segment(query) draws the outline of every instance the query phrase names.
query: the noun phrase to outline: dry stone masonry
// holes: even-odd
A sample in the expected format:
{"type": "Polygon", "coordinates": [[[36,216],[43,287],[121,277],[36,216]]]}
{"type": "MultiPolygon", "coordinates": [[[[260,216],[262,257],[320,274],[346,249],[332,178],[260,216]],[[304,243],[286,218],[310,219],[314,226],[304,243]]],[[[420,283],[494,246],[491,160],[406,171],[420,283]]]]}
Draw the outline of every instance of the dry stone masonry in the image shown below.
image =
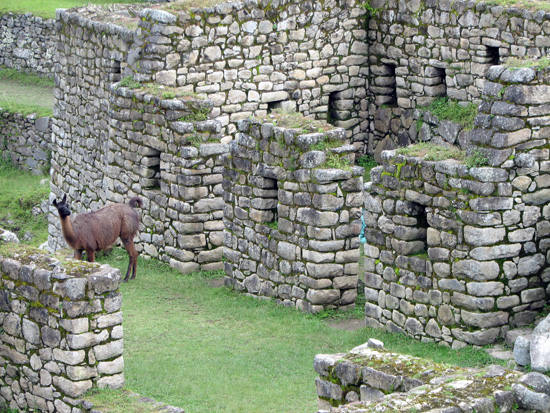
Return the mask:
{"type": "Polygon", "coordinates": [[[224,171],[225,227],[224,241],[225,251],[226,284],[250,294],[274,298],[280,303],[310,312],[317,312],[326,308],[353,308],[357,294],[359,246],[358,237],[362,202],[363,167],[340,169],[327,167],[327,159],[334,157],[350,165],[354,150],[352,145],[339,146],[345,142],[346,134],[342,128],[321,133],[303,134],[298,130],[281,128],[269,123],[241,120],[237,137],[231,144],[224,171]],[[336,147],[325,152],[313,149],[315,144],[336,141],[336,147]]]}
{"type": "Polygon", "coordinates": [[[183,86],[190,91],[204,95],[214,102],[213,117],[222,123],[224,136],[235,134],[237,121],[248,117],[265,115],[271,108],[280,106],[282,102],[292,102],[301,114],[325,120],[330,118],[336,126],[345,128],[353,141],[362,142],[365,138],[366,95],[367,57],[366,31],[364,27],[366,12],[357,1],[324,1],[269,0],[247,1],[241,2],[227,2],[208,8],[179,12],[176,5],[164,10],[144,10],[139,26],[140,38],[129,61],[137,79],[157,82],[161,84],[183,86]]]}
{"type": "Polygon", "coordinates": [[[524,374],[495,365],[481,369],[461,368],[448,366],[406,355],[392,353],[383,348],[383,343],[372,338],[368,343],[352,349],[349,353],[329,354],[319,354],[315,356],[314,367],[319,376],[316,380],[319,412],[347,413],[390,412],[404,412],[459,413],[474,412],[485,413],[523,411],[536,412],[547,412],[550,407],[550,379],[545,375],[535,372],[524,374]]]}
{"type": "Polygon", "coordinates": [[[2,155],[3,159],[9,160],[15,165],[22,169],[37,174],[49,173],[50,159],[50,148],[51,126],[50,117],[45,117],[37,118],[36,115],[23,116],[19,114],[5,111],[0,108],[0,147],[3,148],[2,155]]]}
{"type": "Polygon", "coordinates": [[[42,76],[53,77],[55,43],[56,39],[55,30],[55,21],[51,19],[45,19],[28,14],[19,15],[21,14],[5,13],[7,14],[0,14],[0,66],[31,71],[42,76]]]}
{"type": "Polygon", "coordinates": [[[368,325],[384,326],[393,331],[404,332],[419,339],[440,341],[458,348],[466,343],[481,345],[493,342],[510,328],[530,325],[547,302],[550,274],[547,269],[549,201],[547,177],[550,157],[547,138],[550,95],[546,92],[548,72],[528,68],[513,70],[494,65],[489,71],[475,128],[469,135],[471,153],[484,153],[491,167],[469,167],[455,161],[430,162],[419,158],[396,155],[395,151],[382,152],[385,163],[371,173],[372,183],[367,186],[366,207],[367,236],[365,278],[367,300],[366,311],[368,325]]]}
{"type": "Polygon", "coordinates": [[[384,149],[391,149],[421,140],[429,140],[429,135],[417,133],[416,121],[420,116],[418,109],[424,107],[437,97],[447,97],[461,101],[479,103],[489,68],[513,58],[537,58],[548,56],[550,49],[550,15],[542,11],[534,12],[518,8],[507,8],[474,1],[429,0],[425,2],[417,1],[372,0],[368,25],[369,53],[369,123],[368,152],[378,154],[384,149]]]}
{"type": "MultiPolygon", "coordinates": [[[[313,119],[324,119],[344,128],[349,141],[386,163],[374,173],[365,198],[368,243],[365,247],[368,323],[458,347],[465,343],[484,344],[504,335],[508,328],[531,323],[546,301],[548,292],[547,256],[547,164],[547,74],[531,69],[509,70],[497,65],[512,58],[547,56],[550,46],[549,14],[469,2],[373,0],[367,8],[355,1],[302,2],[286,0],[268,2],[261,0],[183,11],[172,5],[153,5],[125,12],[120,5],[100,13],[96,7],[58,12],[56,23],[56,105],[52,128],[52,197],[67,191],[78,212],[96,209],[108,202],[124,202],[135,194],[145,198],[140,253],[159,258],[184,271],[221,268],[223,197],[221,156],[228,150],[221,142],[237,141],[232,149],[246,149],[227,158],[251,161],[266,149],[247,148],[238,123],[251,116],[266,115],[277,107],[294,108],[313,119]],[[382,150],[418,140],[457,144],[472,154],[483,153],[490,160],[486,167],[471,168],[448,161],[435,163],[388,153],[382,157],[382,150]],[[471,133],[419,110],[439,96],[481,104],[475,130],[471,133]],[[140,90],[134,92],[113,86],[125,76],[166,88],[176,86],[205,100],[212,120],[189,119],[183,112],[196,104],[140,90]],[[107,22],[133,20],[137,28],[107,22]]],[[[350,221],[339,216],[331,235],[307,234],[307,241],[272,240],[282,230],[263,225],[259,231],[272,244],[290,243],[297,249],[278,247],[288,256],[270,264],[276,282],[255,272],[266,268],[261,259],[241,259],[246,245],[226,236],[229,283],[252,293],[278,294],[281,266],[290,285],[279,299],[289,305],[302,305],[303,295],[314,310],[337,303],[347,306],[352,293],[338,283],[327,265],[338,267],[337,276],[355,276],[352,261],[338,262],[340,251],[312,248],[311,241],[337,241],[350,221]],[[306,275],[320,264],[332,275],[307,287],[292,277],[306,275]],[[304,250],[316,252],[312,261],[302,261],[304,250]],[[306,295],[324,297],[316,304],[306,295]]],[[[289,157],[267,151],[269,156],[282,159],[283,173],[262,179],[283,180],[276,193],[306,202],[295,194],[305,185],[312,201],[325,194],[310,188],[313,182],[297,181],[290,148],[289,157]]],[[[52,249],[63,245],[57,218],[52,213],[49,244],[52,249]]],[[[260,226],[276,207],[264,200],[262,213],[246,219],[260,226]]],[[[238,205],[232,197],[249,196],[227,190],[226,199],[234,221],[238,205]]],[[[257,189],[273,194],[273,182],[265,180],[257,189]]],[[[249,171],[228,163],[228,170],[244,175],[249,171]]],[[[247,244],[254,238],[238,221],[247,244]]],[[[226,176],[227,184],[235,191],[234,176],[226,176]]],[[[333,206],[320,205],[324,216],[333,206]]],[[[351,238],[344,242],[354,248],[351,238]]]]}
{"type": "MultiPolygon", "coordinates": [[[[218,121],[207,120],[213,103],[199,99],[163,97],[163,90],[132,90],[112,83],[121,78],[132,36],[128,30],[106,23],[99,23],[75,14],[62,12],[57,23],[63,42],[59,43],[58,56],[64,62],[62,75],[57,78],[56,105],[53,131],[52,192],[58,198],[67,192],[77,212],[96,209],[108,202],[127,202],[132,196],[139,195],[144,199],[140,237],[137,247],[142,254],[160,259],[187,273],[201,269],[212,270],[221,268],[223,229],[222,168],[220,155],[228,151],[227,145],[219,143],[221,127],[218,121]],[[78,48],[81,52],[75,56],[71,47],[78,48]]],[[[51,214],[49,247],[55,249],[64,244],[57,217],[51,214]]]]}
{"type": "Polygon", "coordinates": [[[122,298],[118,290],[121,280],[120,270],[96,264],[69,262],[64,265],[47,255],[28,253],[23,251],[19,253],[0,256],[1,280],[2,288],[0,292],[0,318],[2,325],[0,336],[0,401],[14,409],[38,409],[49,412],[80,412],[81,396],[92,387],[120,388],[124,385],[123,366],[122,298]]]}
{"type": "Polygon", "coordinates": [[[208,114],[211,109],[211,102],[198,100],[163,99],[121,88],[113,90],[111,105],[112,126],[110,132],[110,142],[107,156],[108,164],[104,180],[108,191],[113,194],[111,200],[117,202],[127,201],[121,194],[134,192],[144,197],[146,214],[142,217],[143,227],[140,236],[145,254],[166,261],[183,272],[188,273],[202,269],[207,271],[221,268],[223,241],[222,155],[228,152],[228,146],[220,142],[221,125],[214,120],[192,121],[198,116],[208,114]]]}

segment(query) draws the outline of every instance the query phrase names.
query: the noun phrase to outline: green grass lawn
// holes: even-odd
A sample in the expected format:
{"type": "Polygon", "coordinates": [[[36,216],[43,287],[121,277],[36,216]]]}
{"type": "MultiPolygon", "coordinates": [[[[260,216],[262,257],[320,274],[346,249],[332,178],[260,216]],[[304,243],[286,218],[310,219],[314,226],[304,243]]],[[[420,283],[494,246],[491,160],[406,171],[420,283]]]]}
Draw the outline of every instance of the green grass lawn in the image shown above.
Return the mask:
{"type": "MultiPolygon", "coordinates": [[[[313,412],[316,408],[315,373],[313,369],[313,359],[316,354],[346,352],[373,337],[380,339],[392,350],[427,358],[440,362],[465,366],[484,365],[496,362],[483,351],[470,348],[454,351],[438,345],[423,344],[405,337],[367,328],[352,332],[330,328],[323,317],[309,315],[236,293],[224,288],[211,287],[211,274],[182,275],[157,261],[139,259],[137,279],[122,285],[124,322],[124,348],[126,388],[153,399],[184,408],[188,413],[201,412],[313,412]]],[[[91,399],[107,406],[107,411],[118,411],[114,408],[124,396],[122,392],[98,392],[91,399]]],[[[129,261],[124,250],[115,249],[114,253],[100,259],[125,271],[129,261]]],[[[139,411],[126,406],[123,411],[139,411]]]]}
{"type": "Polygon", "coordinates": [[[32,216],[32,208],[40,205],[43,200],[48,199],[49,193],[49,183],[40,186],[40,181],[48,176],[39,176],[23,172],[13,167],[11,164],[0,159],[0,228],[6,229],[17,234],[20,240],[23,240],[23,236],[27,231],[32,235],[32,239],[24,243],[34,246],[38,246],[47,240],[48,233],[46,217],[42,215],[32,216]]]}
{"type": "Polygon", "coordinates": [[[89,3],[104,5],[104,4],[123,3],[139,3],[142,1],[136,0],[95,0],[91,1],[83,0],[19,0],[15,1],[9,0],[0,0],[0,13],[10,12],[19,13],[30,13],[45,18],[55,18],[55,10],[59,8],[64,8],[66,9],[85,5],[89,3]]]}
{"type": "Polygon", "coordinates": [[[38,117],[45,116],[51,116],[53,111],[54,99],[53,90],[54,84],[52,79],[42,78],[32,74],[13,69],[0,68],[0,108],[7,110],[14,113],[18,113],[25,115],[36,113],[38,117]]]}

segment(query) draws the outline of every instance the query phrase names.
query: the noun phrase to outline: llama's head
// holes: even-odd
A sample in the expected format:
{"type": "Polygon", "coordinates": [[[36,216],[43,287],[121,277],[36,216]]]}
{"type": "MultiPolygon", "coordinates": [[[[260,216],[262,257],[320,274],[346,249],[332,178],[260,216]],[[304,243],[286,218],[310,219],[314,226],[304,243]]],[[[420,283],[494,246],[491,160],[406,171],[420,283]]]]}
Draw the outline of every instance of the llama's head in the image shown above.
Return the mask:
{"type": "Polygon", "coordinates": [[[63,218],[68,216],[72,214],[69,208],[69,204],[66,201],[67,197],[66,193],[62,200],[58,202],[57,200],[53,200],[53,205],[57,208],[59,215],[63,218]]]}

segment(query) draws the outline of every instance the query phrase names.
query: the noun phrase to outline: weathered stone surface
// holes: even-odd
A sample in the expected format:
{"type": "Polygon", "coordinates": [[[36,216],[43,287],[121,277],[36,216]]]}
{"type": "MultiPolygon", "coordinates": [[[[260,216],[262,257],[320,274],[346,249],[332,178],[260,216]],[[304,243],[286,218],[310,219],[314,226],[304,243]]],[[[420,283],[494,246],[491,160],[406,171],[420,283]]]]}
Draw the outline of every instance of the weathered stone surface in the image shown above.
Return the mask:
{"type": "Polygon", "coordinates": [[[497,328],[490,328],[486,330],[473,332],[467,332],[457,328],[451,329],[452,333],[458,340],[466,342],[475,345],[486,345],[494,342],[498,336],[500,328],[496,327],[497,328]]]}
{"type": "Polygon", "coordinates": [[[541,190],[531,193],[522,194],[522,198],[525,203],[531,205],[540,205],[547,204],[550,200],[550,189],[541,189],[541,190]]]}
{"type": "Polygon", "coordinates": [[[94,348],[94,353],[97,360],[100,361],[110,359],[121,355],[123,351],[123,340],[116,340],[103,345],[96,345],[94,348]]]}
{"type": "Polygon", "coordinates": [[[510,258],[514,257],[518,255],[521,248],[521,244],[503,244],[490,247],[479,247],[475,248],[470,252],[470,256],[476,260],[483,261],[505,258],[510,258]]]}
{"type": "Polygon", "coordinates": [[[500,242],[505,239],[506,234],[506,230],[503,228],[480,228],[469,226],[464,226],[464,235],[465,241],[475,247],[479,246],[490,245],[495,244],[500,242]]]}
{"type": "Polygon", "coordinates": [[[490,281],[485,282],[471,282],[466,284],[466,288],[469,294],[477,296],[501,296],[504,292],[504,284],[500,282],[490,281]]]}
{"type": "Polygon", "coordinates": [[[340,386],[320,378],[315,378],[315,382],[317,393],[320,397],[324,397],[336,400],[341,400],[343,397],[343,392],[340,386]]]}
{"type": "Polygon", "coordinates": [[[538,371],[542,372],[546,372],[550,371],[550,331],[545,333],[537,334],[533,334],[530,347],[530,359],[532,369],[538,371]]]}
{"type": "Polygon", "coordinates": [[[57,349],[53,349],[53,355],[54,359],[70,365],[77,365],[81,363],[84,359],[86,354],[83,350],[73,351],[69,351],[57,349]]]}
{"type": "Polygon", "coordinates": [[[515,341],[513,349],[514,359],[518,365],[523,366],[531,363],[530,350],[530,341],[523,336],[519,336],[515,341]]]}
{"type": "Polygon", "coordinates": [[[398,389],[402,382],[402,378],[398,376],[395,376],[378,371],[370,367],[366,367],[362,369],[363,382],[372,388],[386,392],[394,391],[398,389]]]}
{"type": "Polygon", "coordinates": [[[70,397],[75,398],[79,397],[87,391],[92,388],[92,380],[79,381],[75,382],[59,376],[53,376],[53,383],[57,386],[65,393],[70,397]]]}
{"type": "Polygon", "coordinates": [[[519,406],[519,407],[530,410],[545,411],[550,407],[550,396],[547,394],[539,393],[531,390],[521,384],[517,383],[512,385],[512,390],[519,406]]]}
{"type": "Polygon", "coordinates": [[[452,270],[454,276],[459,277],[467,277],[472,280],[477,281],[486,281],[495,279],[498,277],[500,270],[498,263],[495,261],[461,260],[453,263],[452,270]]]}
{"type": "Polygon", "coordinates": [[[455,292],[452,296],[451,300],[452,304],[458,307],[466,308],[471,310],[475,310],[488,311],[492,310],[494,306],[494,299],[487,297],[475,297],[455,292]]]}
{"type": "Polygon", "coordinates": [[[329,368],[334,366],[337,362],[343,358],[344,353],[340,353],[336,354],[317,354],[314,359],[314,368],[317,373],[325,377],[329,375],[329,368]]]}
{"type": "Polygon", "coordinates": [[[461,316],[465,324],[476,327],[483,328],[487,328],[494,327],[502,325],[507,324],[509,315],[507,312],[501,312],[479,313],[474,313],[463,310],[461,313],[461,316]]]}
{"type": "Polygon", "coordinates": [[[354,385],[358,384],[361,377],[361,368],[359,365],[352,362],[345,362],[338,363],[334,368],[334,373],[342,383],[344,386],[349,385],[354,385]]]}
{"type": "Polygon", "coordinates": [[[541,270],[545,263],[545,259],[544,255],[540,254],[536,254],[532,256],[524,257],[520,258],[518,265],[518,274],[521,276],[526,276],[538,273],[541,270]]]}
{"type": "Polygon", "coordinates": [[[324,304],[322,305],[330,304],[334,302],[340,298],[340,294],[339,290],[319,290],[309,289],[306,296],[308,300],[313,304],[324,304]]]}

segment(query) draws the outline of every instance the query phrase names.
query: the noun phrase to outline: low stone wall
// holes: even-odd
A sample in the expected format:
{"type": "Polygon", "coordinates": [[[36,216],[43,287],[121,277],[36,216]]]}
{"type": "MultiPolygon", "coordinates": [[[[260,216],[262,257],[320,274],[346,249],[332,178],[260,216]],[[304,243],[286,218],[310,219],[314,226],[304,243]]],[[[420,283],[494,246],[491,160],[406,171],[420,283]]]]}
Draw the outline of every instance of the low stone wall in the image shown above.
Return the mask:
{"type": "Polygon", "coordinates": [[[349,145],[325,150],[311,150],[312,146],[324,140],[345,143],[346,134],[342,128],[322,133],[304,134],[300,130],[277,127],[272,124],[255,121],[241,121],[237,139],[230,144],[231,149],[225,163],[224,178],[225,220],[224,249],[227,285],[254,295],[274,298],[280,303],[314,313],[325,308],[353,308],[357,294],[358,273],[360,215],[362,202],[362,168],[349,166],[347,170],[332,168],[326,164],[331,156],[343,159],[353,157],[353,146],[349,145]]]}
{"type": "Polygon", "coordinates": [[[358,412],[410,412],[414,411],[438,413],[445,412],[481,412],[485,413],[518,411],[547,412],[550,407],[550,378],[540,373],[532,373],[524,374],[495,365],[480,369],[453,367],[406,355],[392,353],[384,349],[381,341],[371,339],[368,343],[353,349],[348,353],[315,355],[314,367],[320,377],[316,379],[318,397],[319,412],[347,413],[358,412]]]}
{"type": "Polygon", "coordinates": [[[52,77],[53,73],[55,48],[55,21],[52,19],[46,19],[28,14],[19,14],[7,13],[0,16],[0,66],[31,71],[34,73],[45,76],[52,77]]]}
{"type": "Polygon", "coordinates": [[[123,364],[122,295],[117,291],[121,280],[120,271],[108,266],[72,261],[63,265],[49,256],[38,253],[27,252],[9,252],[0,258],[1,277],[0,306],[0,318],[2,325],[0,336],[0,401],[15,409],[39,409],[43,411],[72,412],[80,411],[80,396],[93,387],[119,388],[124,385],[123,364]]]}
{"type": "Polygon", "coordinates": [[[35,174],[48,174],[50,166],[51,136],[51,123],[49,117],[36,118],[36,115],[23,116],[20,114],[3,111],[0,107],[0,148],[3,148],[2,156],[5,160],[10,159],[13,164],[24,170],[30,171],[35,174]]]}

